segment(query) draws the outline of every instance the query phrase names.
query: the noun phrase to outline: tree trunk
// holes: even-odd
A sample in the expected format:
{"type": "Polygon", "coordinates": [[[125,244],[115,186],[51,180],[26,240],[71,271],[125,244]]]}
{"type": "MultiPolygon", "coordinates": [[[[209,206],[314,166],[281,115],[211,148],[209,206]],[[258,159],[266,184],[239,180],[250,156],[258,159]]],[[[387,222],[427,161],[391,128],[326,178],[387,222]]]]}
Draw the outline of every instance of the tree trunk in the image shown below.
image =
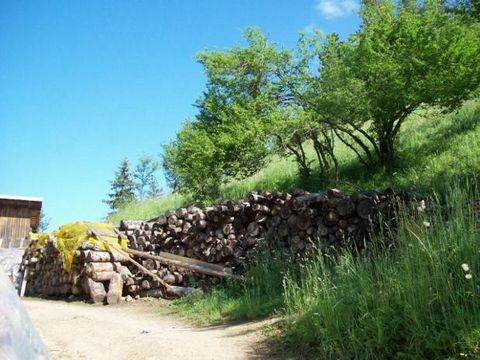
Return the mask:
{"type": "Polygon", "coordinates": [[[379,158],[380,164],[384,166],[389,169],[393,167],[394,163],[394,158],[395,154],[393,134],[387,133],[382,136],[379,140],[379,158]]]}

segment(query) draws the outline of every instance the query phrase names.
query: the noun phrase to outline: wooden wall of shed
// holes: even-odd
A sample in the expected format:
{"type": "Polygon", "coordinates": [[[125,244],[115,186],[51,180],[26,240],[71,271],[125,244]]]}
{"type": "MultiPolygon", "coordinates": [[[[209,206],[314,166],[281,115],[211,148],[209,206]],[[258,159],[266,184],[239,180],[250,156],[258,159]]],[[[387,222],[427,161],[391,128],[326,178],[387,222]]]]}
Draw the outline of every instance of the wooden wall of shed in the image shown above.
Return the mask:
{"type": "Polygon", "coordinates": [[[27,238],[30,231],[31,214],[31,210],[26,207],[0,207],[0,239],[3,239],[3,243],[0,247],[15,247],[22,246],[21,239],[27,238]]]}

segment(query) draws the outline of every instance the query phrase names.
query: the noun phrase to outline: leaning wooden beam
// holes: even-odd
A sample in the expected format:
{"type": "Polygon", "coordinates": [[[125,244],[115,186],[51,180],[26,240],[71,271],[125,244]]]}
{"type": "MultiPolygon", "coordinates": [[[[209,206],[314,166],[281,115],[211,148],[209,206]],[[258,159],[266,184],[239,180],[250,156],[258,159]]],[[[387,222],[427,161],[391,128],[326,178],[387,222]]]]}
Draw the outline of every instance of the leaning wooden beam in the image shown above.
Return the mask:
{"type": "MultiPolygon", "coordinates": [[[[122,248],[126,252],[141,257],[158,261],[162,264],[167,265],[171,265],[207,275],[230,278],[240,280],[241,277],[232,274],[231,269],[219,265],[213,264],[199,260],[163,252],[161,252],[157,255],[153,255],[147,252],[144,252],[127,248],[122,248]]],[[[125,236],[117,230],[115,228],[115,231],[120,237],[125,238],[125,236]]]]}
{"type": "Polygon", "coordinates": [[[162,252],[158,255],[153,255],[146,252],[124,248],[122,249],[126,252],[135,255],[139,257],[156,260],[165,265],[171,265],[179,267],[204,274],[213,276],[226,277],[236,279],[240,279],[240,277],[232,274],[230,269],[225,268],[221,266],[200,261],[201,260],[192,259],[162,252]]]}

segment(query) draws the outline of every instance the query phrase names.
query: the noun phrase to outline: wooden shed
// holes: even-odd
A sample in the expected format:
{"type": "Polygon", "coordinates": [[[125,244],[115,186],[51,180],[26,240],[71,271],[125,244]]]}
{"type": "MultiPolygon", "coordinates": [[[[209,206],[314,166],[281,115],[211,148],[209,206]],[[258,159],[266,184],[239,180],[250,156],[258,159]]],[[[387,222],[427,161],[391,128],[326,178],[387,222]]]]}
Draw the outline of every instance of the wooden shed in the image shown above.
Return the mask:
{"type": "Polygon", "coordinates": [[[24,245],[30,231],[36,231],[39,225],[40,215],[43,199],[35,197],[26,197],[18,196],[0,195],[0,248],[11,248],[20,247],[24,245]]]}

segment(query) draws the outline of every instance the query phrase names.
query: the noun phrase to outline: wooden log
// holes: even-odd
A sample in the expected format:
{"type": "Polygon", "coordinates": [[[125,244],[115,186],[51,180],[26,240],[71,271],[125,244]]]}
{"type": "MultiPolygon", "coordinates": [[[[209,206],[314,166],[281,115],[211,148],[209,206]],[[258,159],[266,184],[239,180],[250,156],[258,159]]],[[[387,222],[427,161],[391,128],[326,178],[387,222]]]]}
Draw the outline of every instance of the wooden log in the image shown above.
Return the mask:
{"type": "Polygon", "coordinates": [[[258,236],[258,235],[260,231],[260,227],[257,222],[250,222],[247,227],[247,234],[252,237],[258,236]]]}
{"type": "Polygon", "coordinates": [[[117,263],[103,262],[91,262],[93,263],[88,263],[85,268],[85,271],[87,275],[91,275],[92,273],[99,272],[106,272],[119,271],[122,267],[121,263],[115,262],[117,263]]]}
{"type": "Polygon", "coordinates": [[[289,206],[285,206],[281,208],[279,213],[280,213],[281,218],[286,220],[287,219],[289,218],[292,212],[290,207],[289,206]]]}
{"type": "Polygon", "coordinates": [[[171,285],[175,284],[176,280],[174,275],[170,273],[165,274],[162,278],[167,284],[171,285]]]}
{"type": "Polygon", "coordinates": [[[84,277],[84,289],[94,304],[95,303],[103,303],[106,295],[105,287],[104,286],[101,282],[97,282],[92,279],[89,277],[84,277]]]}
{"type": "Polygon", "coordinates": [[[355,212],[355,206],[354,202],[350,199],[348,198],[344,198],[346,199],[341,199],[336,202],[336,208],[339,215],[344,217],[348,217],[354,214],[355,212]]]}
{"type": "Polygon", "coordinates": [[[252,203],[261,203],[265,202],[266,198],[263,196],[256,193],[250,193],[248,196],[248,200],[252,203]]]}
{"type": "Polygon", "coordinates": [[[110,281],[114,275],[116,273],[112,271],[102,271],[100,272],[92,272],[90,275],[91,278],[95,281],[99,282],[106,281],[110,281]]]}
{"type": "Polygon", "coordinates": [[[358,202],[356,209],[356,211],[359,217],[363,219],[368,219],[373,212],[374,210],[374,203],[373,199],[369,198],[364,198],[358,202]]]}
{"type": "Polygon", "coordinates": [[[299,229],[303,230],[307,230],[311,225],[311,218],[308,216],[304,214],[301,214],[296,217],[296,225],[299,229]]]}
{"type": "Polygon", "coordinates": [[[223,224],[222,231],[224,235],[228,235],[234,232],[234,228],[232,223],[228,223],[224,225],[223,224]]]}
{"type": "Polygon", "coordinates": [[[157,270],[160,268],[160,264],[158,261],[151,259],[147,259],[143,262],[143,266],[144,266],[149,270],[157,270]]]}
{"type": "Polygon", "coordinates": [[[342,197],[342,194],[340,190],[334,188],[327,190],[327,196],[330,198],[337,198],[342,197]]]}
{"type": "Polygon", "coordinates": [[[125,279],[124,278],[124,282],[126,286],[136,285],[135,284],[135,279],[133,277],[129,277],[125,279]]]}
{"type": "Polygon", "coordinates": [[[188,234],[192,226],[193,225],[189,222],[185,222],[183,225],[182,229],[182,233],[184,234],[188,234]]]}
{"type": "Polygon", "coordinates": [[[338,215],[335,211],[331,210],[333,211],[329,211],[324,220],[326,225],[331,226],[335,225],[338,221],[339,219],[338,215]]]}
{"type": "Polygon", "coordinates": [[[112,262],[127,263],[129,262],[128,258],[129,257],[122,254],[104,251],[95,251],[91,250],[86,252],[86,254],[85,261],[90,262],[112,262]]]}
{"type": "Polygon", "coordinates": [[[143,290],[147,290],[151,288],[151,285],[149,281],[145,279],[141,281],[141,287],[143,290]]]}
{"type": "Polygon", "coordinates": [[[188,210],[185,208],[181,208],[177,209],[175,214],[176,214],[177,217],[182,219],[186,217],[188,213],[188,210]]]}
{"type": "Polygon", "coordinates": [[[196,259],[187,258],[169,253],[161,252],[157,255],[152,255],[150,254],[129,249],[124,250],[136,256],[157,260],[161,263],[167,265],[171,265],[208,275],[224,277],[238,278],[231,273],[231,269],[226,268],[222,266],[210,264],[196,259]]]}
{"type": "MultiPolygon", "coordinates": [[[[195,291],[193,288],[177,286],[170,286],[168,294],[170,296],[180,297],[188,295],[195,291]]],[[[153,289],[146,291],[141,295],[148,297],[152,297],[157,298],[161,297],[163,298],[164,296],[161,291],[158,290],[160,289],[153,289]]]]}
{"type": "Polygon", "coordinates": [[[171,225],[176,225],[178,220],[177,216],[172,214],[173,215],[170,215],[167,219],[168,224],[171,225]]]}
{"type": "Polygon", "coordinates": [[[271,213],[271,209],[268,206],[260,204],[257,203],[252,206],[252,210],[256,212],[260,212],[265,214],[269,214],[271,213]]]}

